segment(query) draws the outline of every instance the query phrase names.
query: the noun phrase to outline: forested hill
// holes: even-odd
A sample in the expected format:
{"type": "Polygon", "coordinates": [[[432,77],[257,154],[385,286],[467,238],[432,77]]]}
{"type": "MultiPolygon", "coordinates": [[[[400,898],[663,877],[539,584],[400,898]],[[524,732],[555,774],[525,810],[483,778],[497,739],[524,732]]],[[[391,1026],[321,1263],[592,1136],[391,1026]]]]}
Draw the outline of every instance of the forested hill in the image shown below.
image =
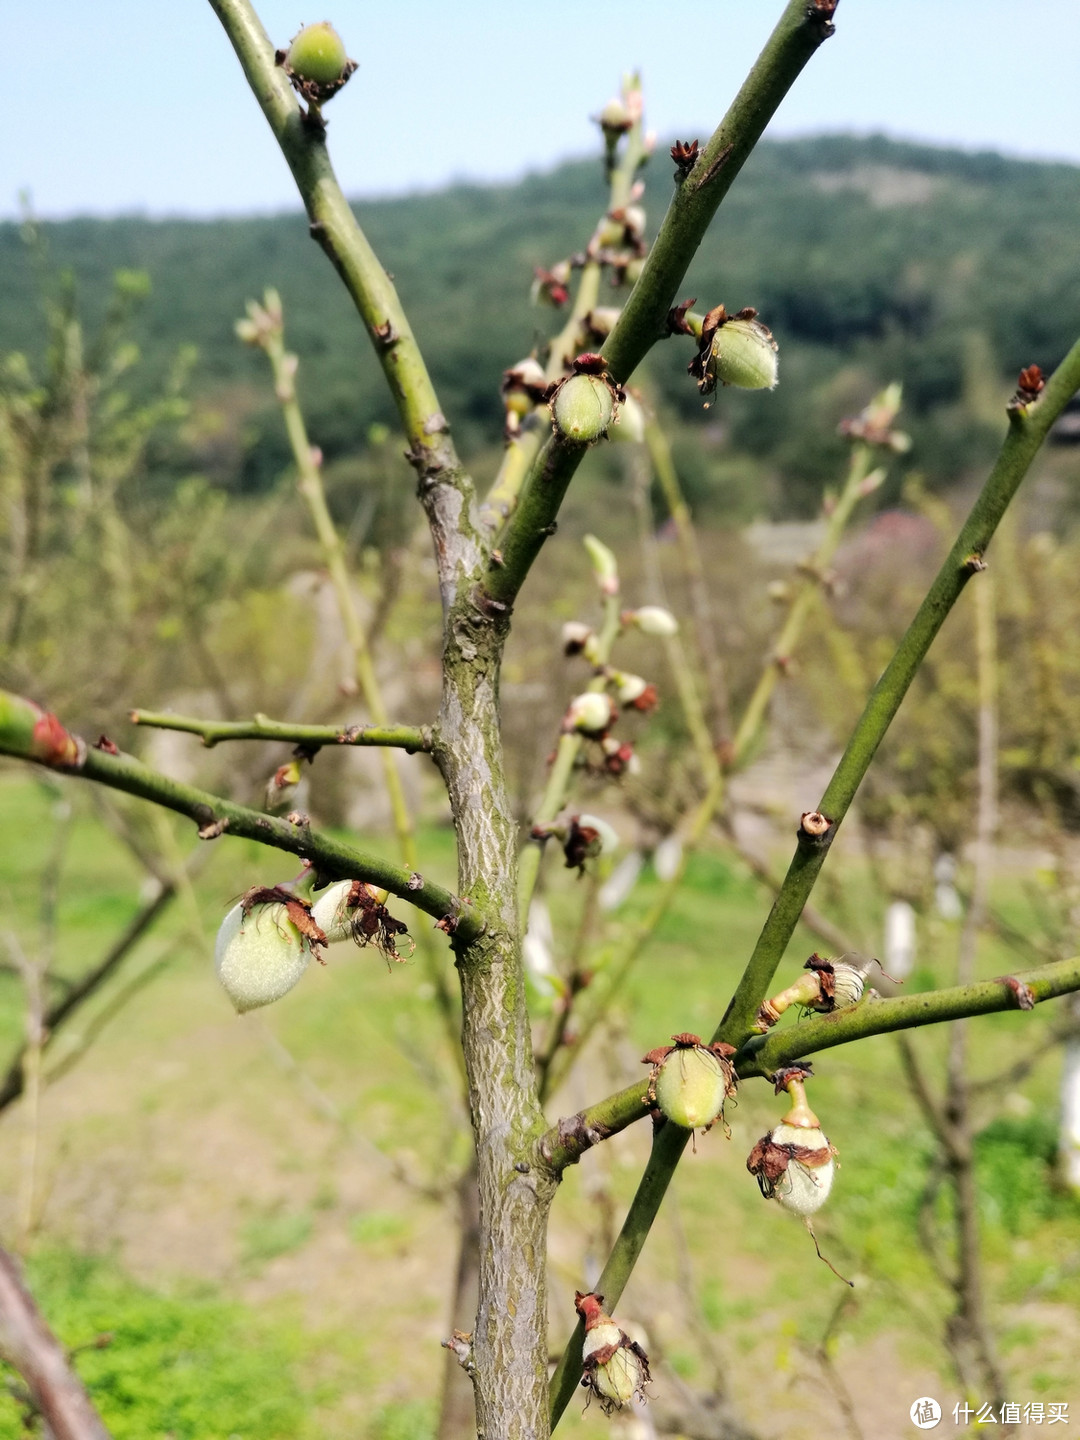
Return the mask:
{"type": "MultiPolygon", "coordinates": [[[[728,197],[683,290],[702,305],[756,306],[781,343],[781,386],[769,399],[726,394],[706,419],[726,419],[728,442],[784,475],[792,497],[807,499],[832,464],[827,436],[861,380],[902,378],[931,475],[945,476],[970,453],[982,395],[1025,363],[1054,364],[1080,330],[1080,168],[924,147],[873,138],[831,137],[761,145],[728,197]]],[[[153,289],[135,328],[151,374],[184,342],[198,346],[195,389],[225,396],[265,384],[259,359],[234,340],[232,327],[247,298],[275,284],[285,299],[289,344],[302,355],[302,380],[313,432],[331,455],[355,445],[372,419],[390,419],[380,380],[348,301],[299,212],[268,217],[212,221],[76,220],[44,226],[53,264],[74,270],[86,316],[101,312],[113,272],[120,267],[147,270],[153,289]]],[[[604,200],[600,162],[572,162],[509,186],[456,186],[438,193],[359,205],[362,224],[396,281],[465,450],[497,435],[499,373],[553,328],[553,314],[528,303],[533,266],[550,264],[584,245],[604,200]]],[[[40,346],[40,305],[17,225],[0,226],[0,351],[40,346]]],[[[687,344],[673,340],[653,364],[657,381],[688,419],[703,419],[700,401],[685,374],[687,344]]],[[[647,171],[650,230],[655,230],[671,192],[673,166],[661,149],[647,171]]],[[[277,442],[270,426],[248,455],[245,484],[259,483],[275,467],[277,442]]]]}

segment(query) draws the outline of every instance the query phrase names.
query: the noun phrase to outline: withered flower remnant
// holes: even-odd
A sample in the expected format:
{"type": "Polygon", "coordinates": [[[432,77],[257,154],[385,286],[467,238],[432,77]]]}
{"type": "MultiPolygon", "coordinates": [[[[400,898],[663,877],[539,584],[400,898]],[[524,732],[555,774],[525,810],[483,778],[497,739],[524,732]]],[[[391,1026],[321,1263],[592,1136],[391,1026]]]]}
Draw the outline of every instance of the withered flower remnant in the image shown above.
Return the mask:
{"type": "Polygon", "coordinates": [[[345,880],[332,885],[316,900],[311,914],[323,930],[329,943],[348,939],[362,947],[373,945],[388,961],[405,962],[414,952],[415,946],[405,923],[393,917],[386,908],[387,891],[358,880],[345,880]]]}

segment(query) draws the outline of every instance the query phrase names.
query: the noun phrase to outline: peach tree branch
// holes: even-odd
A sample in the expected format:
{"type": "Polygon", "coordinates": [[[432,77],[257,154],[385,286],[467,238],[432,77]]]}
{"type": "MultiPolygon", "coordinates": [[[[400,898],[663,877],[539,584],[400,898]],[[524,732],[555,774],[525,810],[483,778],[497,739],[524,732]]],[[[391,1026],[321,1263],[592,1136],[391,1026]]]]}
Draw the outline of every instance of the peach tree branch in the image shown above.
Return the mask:
{"type": "MultiPolygon", "coordinates": [[[[1080,385],[1080,344],[1078,340],[1046,383],[1034,367],[1021,373],[1020,387],[1009,409],[1009,430],[996,463],[942,567],[871,695],[813,819],[825,822],[824,832],[814,835],[804,823],[800,828],[796,853],[731,1002],[712,1038],[742,1047],[751,1034],[755,1013],[783,956],[837,830],[881,742],[931,644],[971,576],[982,568],[985,550],[1049,430],[1080,385]]],[[[636,1262],[690,1134],[667,1125],[655,1136],[652,1153],[623,1225],[597,1286],[611,1305],[616,1302],[636,1262]]],[[[553,1425],[564,1410],[578,1379],[583,1327],[577,1327],[551,1381],[553,1425]]],[[[1080,975],[1066,971],[1061,993],[1080,987],[1080,975]]],[[[993,993],[1003,1001],[1007,990],[999,981],[993,993]]],[[[988,994],[982,998],[983,1011],[996,1008],[988,994]]],[[[802,1053],[804,1027],[800,1027],[798,1053],[802,1053]]],[[[903,997],[905,1002],[926,1002],[923,997],[903,997]]]]}
{"type": "MultiPolygon", "coordinates": [[[[427,368],[394,285],[372,249],[338,183],[328,153],[324,126],[310,123],[292,91],[283,69],[275,64],[275,52],[250,0],[210,0],[292,173],[310,220],[311,232],[338,271],[364,323],[392,395],[410,446],[409,456],[420,477],[422,496],[435,534],[460,531],[473,497],[473,484],[458,457],[427,368]],[[455,496],[431,494],[449,488],[455,496]]],[[[456,546],[447,561],[457,564],[456,546]]]]}
{"type": "Polygon", "coordinates": [[[281,722],[257,713],[251,720],[222,721],[137,709],[130,712],[131,722],[136,725],[189,733],[199,736],[208,749],[224,741],[265,740],[290,743],[305,751],[313,751],[328,745],[395,747],[410,753],[431,751],[431,737],[429,728],[394,724],[337,726],[281,722]]]}
{"type": "MultiPolygon", "coordinates": [[[[667,318],[688,268],[719,205],[766,126],[807,62],[831,32],[835,0],[790,0],[778,24],[723,120],[686,176],[679,182],[653,248],[620,316],[601,349],[614,382],[624,384],[651,347],[670,332],[667,318]]],[[[546,441],[522,485],[518,506],[505,527],[500,541],[503,563],[489,573],[484,589],[492,602],[508,609],[512,605],[544,540],[551,534],[560,505],[587,447],[556,432],[546,441]]]]}
{"type": "Polygon", "coordinates": [[[444,923],[446,928],[464,943],[484,930],[484,917],[464,900],[414,872],[312,829],[305,822],[270,816],[154,771],[130,755],[87,746],[85,741],[67,731],[54,716],[25,699],[0,690],[0,753],[36,762],[62,773],[88,779],[139,797],[188,817],[198,825],[201,838],[211,839],[223,834],[250,839],[308,860],[326,879],[363,879],[384,888],[444,923]]]}

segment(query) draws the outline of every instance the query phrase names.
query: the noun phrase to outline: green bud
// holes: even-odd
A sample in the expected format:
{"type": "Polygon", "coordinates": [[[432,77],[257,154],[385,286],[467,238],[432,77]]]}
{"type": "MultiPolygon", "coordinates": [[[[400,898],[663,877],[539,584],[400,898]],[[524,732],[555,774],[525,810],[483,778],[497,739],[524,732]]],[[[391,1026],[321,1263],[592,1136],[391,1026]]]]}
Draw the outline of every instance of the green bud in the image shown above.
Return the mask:
{"type": "Polygon", "coordinates": [[[614,397],[608,383],[597,375],[578,374],[570,377],[559,386],[553,404],[553,416],[557,429],[570,439],[586,443],[594,442],[604,436],[612,422],[615,408],[614,397]]]}
{"type": "Polygon", "coordinates": [[[614,594],[618,592],[618,563],[615,554],[606,544],[590,533],[585,535],[582,542],[586,550],[598,583],[605,594],[614,594]]]}
{"type": "Polygon", "coordinates": [[[301,80],[311,82],[318,86],[331,86],[342,80],[348,61],[344,43],[329,22],[320,22],[306,26],[294,37],[287,51],[286,63],[291,71],[301,80]]]}

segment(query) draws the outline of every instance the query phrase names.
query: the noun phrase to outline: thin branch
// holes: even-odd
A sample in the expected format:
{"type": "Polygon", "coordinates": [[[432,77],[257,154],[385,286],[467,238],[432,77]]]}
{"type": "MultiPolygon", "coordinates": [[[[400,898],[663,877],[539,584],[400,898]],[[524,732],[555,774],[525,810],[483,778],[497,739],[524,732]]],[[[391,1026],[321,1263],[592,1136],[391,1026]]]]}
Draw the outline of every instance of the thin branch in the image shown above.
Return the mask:
{"type": "Polygon", "coordinates": [[[833,0],[808,4],[806,0],[791,0],[723,120],[702,150],[693,169],[679,182],[642,274],[603,349],[615,380],[624,383],[653,344],[667,333],[667,315],[675,301],[677,290],[720,204],[765,129],[806,64],[832,32],[833,0]]]}
{"type": "Polygon", "coordinates": [[[292,91],[283,69],[275,64],[274,49],[249,0],[209,0],[243,67],[245,75],[289,166],[310,219],[312,236],[320,243],[343,280],[364,323],[394,399],[419,472],[431,481],[450,480],[462,495],[471,496],[472,485],[458,461],[438,399],[393,283],[369,244],[339,186],[328,155],[324,128],[308,119],[292,91]]]}
{"type": "Polygon", "coordinates": [[[394,724],[337,726],[293,723],[274,720],[257,713],[251,720],[221,721],[137,709],[130,712],[131,722],[136,725],[194,734],[201,737],[205,746],[211,748],[223,741],[266,740],[290,743],[305,751],[313,751],[327,745],[396,747],[411,753],[431,750],[431,737],[429,728],[394,724]]]}
{"type": "MultiPolygon", "coordinates": [[[[615,383],[625,383],[648,350],[669,332],[667,317],[686,272],[722,199],[785,95],[820,44],[832,33],[833,0],[807,5],[805,0],[791,0],[749,76],[691,172],[679,182],[658,236],[616,325],[601,348],[615,383]]],[[[588,447],[556,432],[546,441],[522,486],[520,500],[500,539],[503,563],[489,572],[484,588],[490,601],[505,609],[511,607],[545,539],[550,535],[566,490],[588,447]]]]}
{"type": "Polygon", "coordinates": [[[890,662],[872,692],[817,810],[830,824],[821,841],[810,839],[800,828],[800,841],[781,888],[716,1037],[734,1037],[730,1043],[739,1043],[750,1032],[755,1011],[765,996],[837,831],[876,752],[934,639],[972,575],[982,567],[984,554],[1001,519],[1037,453],[1049,429],[1080,384],[1080,341],[1076,343],[1035,400],[1009,408],[1009,431],[997,461],[957,539],[890,662]]]}
{"type": "MultiPolygon", "coordinates": [[[[808,1019],[764,1038],[763,1043],[753,1038],[740,1054],[737,1065],[740,1076],[766,1075],[798,1058],[873,1035],[1017,1008],[1016,993],[1006,978],[995,979],[923,993],[878,1000],[870,998],[854,1008],[808,1019]]],[[[1021,974],[1020,978],[1030,988],[1037,1003],[1080,990],[1080,957],[1070,957],[1021,974]]]]}
{"type": "Polygon", "coordinates": [[[55,1440],[109,1440],[109,1434],[95,1410],[81,1381],[72,1368],[68,1355],[49,1329],[21,1277],[17,1264],[7,1252],[0,1249],[0,1356],[16,1369],[25,1382],[35,1409],[42,1416],[55,1440]]]}
{"type": "Polygon", "coordinates": [[[0,690],[0,753],[40,763],[60,772],[95,781],[143,798],[192,819],[199,827],[200,837],[210,839],[227,832],[232,836],[250,839],[308,860],[325,879],[360,879],[375,883],[438,919],[456,939],[467,944],[484,929],[484,916],[468,902],[416,873],[368,852],[362,852],[330,836],[311,829],[302,815],[294,819],[273,817],[162,775],[130,756],[88,747],[85,742],[65,730],[56,718],[24,699],[0,690]]]}
{"type": "MultiPolygon", "coordinates": [[[[178,889],[174,881],[160,886],[156,895],[142,906],[99,962],[68,989],[61,999],[48,1007],[42,1019],[47,1045],[57,1029],[100,988],[173,900],[178,889]]],[[[24,1049],[14,1056],[0,1087],[0,1113],[24,1092],[24,1049]]]]}
{"type": "MultiPolygon", "coordinates": [[[[860,1005],[826,1015],[814,1016],[766,1035],[752,1037],[734,1060],[739,1078],[770,1077],[778,1068],[822,1050],[884,1033],[1017,1008],[1015,992],[1005,978],[888,999],[865,999],[860,1005]]],[[[541,1140],[541,1154],[557,1173],[576,1162],[589,1147],[629,1126],[647,1113],[648,1077],[561,1121],[541,1140]]],[[[1023,983],[1030,988],[1037,1003],[1080,990],[1080,957],[1071,957],[1022,974],[1023,983]]]]}

